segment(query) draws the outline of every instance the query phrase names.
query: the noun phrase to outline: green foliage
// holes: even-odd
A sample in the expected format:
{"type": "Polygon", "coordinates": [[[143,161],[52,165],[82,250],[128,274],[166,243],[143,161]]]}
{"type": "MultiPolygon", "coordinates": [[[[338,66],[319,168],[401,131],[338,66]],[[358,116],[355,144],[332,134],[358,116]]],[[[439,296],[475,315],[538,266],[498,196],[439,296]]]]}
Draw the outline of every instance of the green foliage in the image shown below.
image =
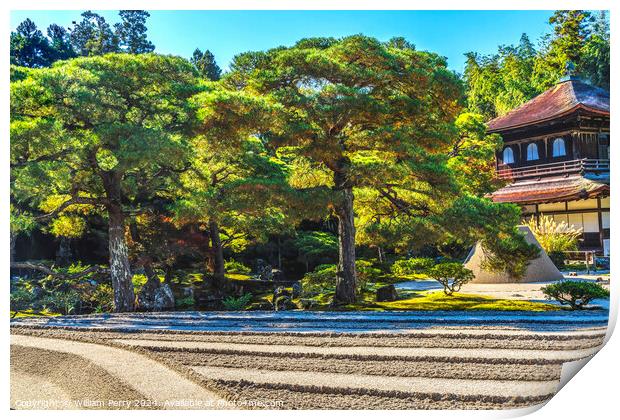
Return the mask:
{"type": "Polygon", "coordinates": [[[521,278],[524,274],[529,261],[537,257],[540,252],[537,246],[528,244],[516,226],[520,223],[521,211],[519,207],[512,204],[494,203],[488,199],[471,196],[464,196],[453,203],[452,207],[444,213],[441,222],[447,232],[447,237],[471,246],[477,241],[481,241],[485,257],[483,263],[485,268],[498,272],[506,272],[514,278],[521,278]]]}
{"type": "Polygon", "coordinates": [[[440,263],[428,270],[428,275],[440,283],[443,286],[445,295],[451,295],[455,292],[458,292],[462,286],[470,281],[475,277],[472,271],[466,268],[460,263],[440,263]]]}
{"type": "Polygon", "coordinates": [[[34,219],[30,213],[21,210],[16,206],[12,203],[10,205],[10,231],[12,235],[17,234],[24,232],[27,233],[33,230],[36,225],[36,223],[34,219]]]}
{"type": "Polygon", "coordinates": [[[74,58],[76,54],[71,44],[70,34],[66,28],[56,24],[52,24],[47,28],[47,33],[53,53],[52,57],[50,61],[64,60],[74,58]]]}
{"type": "Polygon", "coordinates": [[[76,291],[70,290],[68,291],[56,291],[49,294],[43,298],[40,302],[43,308],[66,315],[73,313],[81,303],[81,297],[76,291]]]}
{"type": "Polygon", "coordinates": [[[217,64],[214,56],[208,49],[203,52],[197,48],[193,53],[190,61],[195,67],[198,71],[201,76],[207,79],[212,81],[216,81],[220,79],[222,73],[220,68],[217,64]]]}
{"type": "Polygon", "coordinates": [[[240,262],[233,260],[235,259],[231,259],[225,262],[225,270],[227,274],[241,274],[246,275],[251,273],[251,268],[246,266],[240,262]]]}
{"type": "Polygon", "coordinates": [[[294,241],[294,244],[297,248],[301,258],[306,264],[313,264],[324,259],[335,260],[338,254],[338,238],[332,234],[327,232],[314,231],[310,232],[302,231],[297,233],[297,236],[294,241]]]}
{"type": "Polygon", "coordinates": [[[358,293],[362,294],[361,293],[367,289],[369,283],[373,283],[378,282],[383,273],[381,269],[375,267],[373,261],[369,261],[361,259],[356,259],[355,264],[358,280],[358,293]]]}
{"type": "Polygon", "coordinates": [[[90,304],[93,308],[95,313],[108,313],[114,310],[114,294],[113,289],[111,285],[105,284],[98,284],[89,299],[90,304]]]}
{"type": "Polygon", "coordinates": [[[34,68],[48,66],[51,62],[53,51],[47,39],[37,27],[33,21],[27,19],[18,25],[15,32],[11,32],[10,41],[10,62],[15,65],[34,68]]]}
{"type": "Polygon", "coordinates": [[[547,254],[553,263],[559,270],[563,270],[566,266],[565,262],[566,258],[566,254],[562,251],[552,251],[547,254]]]}
{"type": "Polygon", "coordinates": [[[147,11],[141,10],[120,10],[119,15],[122,22],[115,24],[115,34],[119,40],[119,47],[121,51],[133,54],[151,53],[155,48],[153,44],[147,38],[147,34],[146,19],[151,16],[147,11]]]}
{"type": "Polygon", "coordinates": [[[70,38],[72,46],[78,55],[85,56],[93,56],[116,52],[120,52],[119,43],[119,38],[101,15],[90,11],[87,11],[81,14],[83,20],[75,24],[70,33],[70,38]]]}
{"type": "Polygon", "coordinates": [[[80,56],[87,56],[100,55],[113,52],[126,52],[134,54],[148,53],[154,50],[153,44],[147,40],[147,29],[145,23],[150,14],[143,10],[122,10],[118,12],[122,22],[114,24],[114,30],[101,15],[88,11],[82,13],[82,22],[74,22],[74,26],[68,29],[56,24],[51,24],[47,29],[47,38],[29,18],[24,21],[11,33],[10,46],[11,64],[32,68],[47,67],[59,60],[65,60],[80,56]]]}
{"type": "Polygon", "coordinates": [[[410,258],[395,261],[391,268],[391,272],[395,275],[400,277],[407,276],[424,273],[426,272],[435,265],[435,261],[431,258],[410,258]]]}
{"type": "Polygon", "coordinates": [[[175,308],[178,309],[184,309],[191,308],[194,306],[195,302],[194,298],[190,296],[187,297],[178,299],[175,299],[175,308]]]}
{"type": "Polygon", "coordinates": [[[554,13],[549,22],[552,26],[552,33],[545,36],[540,40],[540,47],[538,51],[524,33],[517,46],[500,46],[496,54],[484,56],[468,52],[464,77],[466,82],[468,106],[471,111],[482,114],[487,119],[502,115],[520,105],[554,85],[565,73],[569,62],[574,65],[576,74],[598,86],[609,89],[610,50],[609,31],[609,22],[607,14],[602,10],[594,19],[589,11],[578,10],[559,10],[554,13]]]}
{"type": "Polygon", "coordinates": [[[27,290],[23,288],[20,288],[10,292],[10,310],[15,312],[15,316],[18,312],[26,310],[32,307],[32,304],[34,300],[34,296],[32,292],[27,290]]]}
{"type": "Polygon", "coordinates": [[[609,298],[609,291],[597,283],[581,281],[561,281],[561,282],[545,286],[541,289],[547,298],[557,300],[560,304],[569,305],[572,310],[580,309],[584,309],[586,305],[594,299],[603,298],[609,298]]]}
{"type": "Polygon", "coordinates": [[[300,281],[304,295],[308,296],[317,293],[321,293],[328,289],[332,289],[335,287],[336,271],[336,264],[324,264],[318,266],[311,272],[305,273],[304,277],[300,281]]]}
{"type": "Polygon", "coordinates": [[[222,303],[226,310],[235,311],[240,311],[245,309],[252,299],[252,293],[247,293],[239,297],[229,296],[223,299],[222,303]]]}
{"type": "Polygon", "coordinates": [[[458,133],[458,139],[453,145],[448,163],[450,169],[452,170],[462,192],[478,196],[483,196],[492,192],[503,186],[505,182],[497,177],[495,169],[495,154],[504,145],[499,134],[486,135],[487,130],[483,115],[465,112],[458,116],[455,123],[458,133]]]}
{"type": "Polygon", "coordinates": [[[81,237],[86,229],[86,221],[82,217],[74,215],[62,215],[52,220],[49,226],[49,232],[58,237],[76,238],[81,237]]]}

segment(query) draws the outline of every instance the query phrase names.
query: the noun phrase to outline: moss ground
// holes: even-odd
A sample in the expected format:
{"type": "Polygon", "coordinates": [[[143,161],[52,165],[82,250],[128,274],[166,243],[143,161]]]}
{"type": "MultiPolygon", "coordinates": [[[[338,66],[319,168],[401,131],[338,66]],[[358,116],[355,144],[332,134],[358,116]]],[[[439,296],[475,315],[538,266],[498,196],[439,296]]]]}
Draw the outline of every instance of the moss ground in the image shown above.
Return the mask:
{"type": "Polygon", "coordinates": [[[521,300],[499,299],[487,296],[471,294],[455,293],[449,296],[440,291],[438,292],[421,292],[411,293],[396,301],[390,302],[374,302],[374,293],[364,293],[363,297],[358,303],[335,308],[331,307],[332,293],[326,293],[318,295],[312,298],[316,302],[313,309],[318,310],[374,311],[396,310],[401,311],[411,311],[470,310],[518,311],[542,311],[561,310],[562,308],[557,305],[521,300]]]}

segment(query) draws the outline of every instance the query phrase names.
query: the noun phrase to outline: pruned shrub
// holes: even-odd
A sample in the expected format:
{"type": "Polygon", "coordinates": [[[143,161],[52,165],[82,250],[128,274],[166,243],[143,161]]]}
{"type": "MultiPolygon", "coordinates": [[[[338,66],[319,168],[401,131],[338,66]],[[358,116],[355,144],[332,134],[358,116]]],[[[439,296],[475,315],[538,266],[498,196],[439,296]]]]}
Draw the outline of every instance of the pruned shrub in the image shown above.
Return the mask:
{"type": "Polygon", "coordinates": [[[569,280],[545,286],[541,289],[547,298],[557,300],[560,304],[569,305],[572,310],[580,309],[584,309],[586,305],[594,299],[601,298],[609,298],[609,291],[597,283],[581,281],[567,281],[569,280]]]}
{"type": "Polygon", "coordinates": [[[48,295],[41,299],[41,303],[44,308],[54,312],[58,312],[64,315],[67,315],[75,312],[79,307],[81,303],[80,295],[76,291],[71,290],[64,292],[60,291],[56,291],[48,295]]]}
{"type": "Polygon", "coordinates": [[[466,268],[460,263],[441,263],[431,268],[428,272],[429,276],[440,283],[443,286],[445,295],[451,295],[455,292],[458,292],[462,286],[470,281],[475,277],[472,271],[466,268]]]}
{"type": "Polygon", "coordinates": [[[226,310],[235,311],[240,311],[245,309],[250,302],[252,298],[252,293],[247,293],[239,297],[229,296],[223,299],[222,302],[223,305],[226,310]]]}
{"type": "Polygon", "coordinates": [[[425,273],[436,264],[432,258],[410,258],[408,259],[398,260],[392,265],[391,270],[394,275],[399,276],[404,276],[425,273]]]}
{"type": "Polygon", "coordinates": [[[335,287],[336,271],[336,265],[332,264],[324,264],[318,266],[311,272],[306,273],[301,280],[302,289],[304,294],[306,296],[318,293],[322,293],[325,289],[335,287]]]}
{"type": "Polygon", "coordinates": [[[10,310],[14,312],[12,316],[14,317],[21,311],[29,310],[32,306],[34,299],[33,293],[22,288],[20,288],[10,293],[10,310]]]}
{"type": "Polygon", "coordinates": [[[226,273],[247,275],[251,273],[251,268],[233,259],[229,259],[231,260],[225,261],[225,271],[226,273]]]}
{"type": "Polygon", "coordinates": [[[374,267],[373,262],[365,260],[359,259],[355,262],[357,275],[358,287],[360,293],[366,289],[368,283],[373,283],[377,282],[382,274],[381,269],[374,267]]]}
{"type": "Polygon", "coordinates": [[[565,269],[566,265],[565,262],[566,258],[566,254],[562,251],[552,251],[548,253],[548,255],[551,260],[556,267],[561,270],[565,269]]]}

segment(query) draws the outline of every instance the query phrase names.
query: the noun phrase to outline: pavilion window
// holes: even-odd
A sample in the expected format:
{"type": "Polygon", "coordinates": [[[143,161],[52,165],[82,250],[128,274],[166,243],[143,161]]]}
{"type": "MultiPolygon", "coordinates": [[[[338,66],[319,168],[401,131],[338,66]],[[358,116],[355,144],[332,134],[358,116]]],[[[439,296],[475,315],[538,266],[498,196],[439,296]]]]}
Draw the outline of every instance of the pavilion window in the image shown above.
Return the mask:
{"type": "Polygon", "coordinates": [[[527,150],[527,160],[530,161],[537,160],[539,159],[538,148],[536,144],[532,143],[528,145],[527,150]]]}
{"type": "Polygon", "coordinates": [[[558,138],[553,141],[553,149],[552,156],[555,157],[559,157],[566,156],[566,150],[565,143],[564,139],[560,138],[558,138]]]}
{"type": "Polygon", "coordinates": [[[514,153],[511,147],[506,147],[503,152],[503,163],[506,164],[510,164],[515,163],[514,154],[514,153]]]}

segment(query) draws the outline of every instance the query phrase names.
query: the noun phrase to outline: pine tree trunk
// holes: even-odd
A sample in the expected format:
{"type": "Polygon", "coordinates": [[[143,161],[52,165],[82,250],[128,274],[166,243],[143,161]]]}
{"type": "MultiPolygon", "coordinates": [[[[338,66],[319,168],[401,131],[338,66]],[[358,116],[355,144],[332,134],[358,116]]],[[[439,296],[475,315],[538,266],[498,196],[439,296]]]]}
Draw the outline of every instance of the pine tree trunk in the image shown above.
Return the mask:
{"type": "Polygon", "coordinates": [[[337,269],[336,288],[335,300],[340,303],[354,303],[356,300],[356,290],[357,280],[355,266],[355,231],[353,205],[354,197],[353,192],[351,187],[342,189],[342,198],[340,204],[335,207],[338,218],[339,260],[337,269]]]}
{"type": "Polygon", "coordinates": [[[281,244],[281,240],[280,236],[278,236],[277,241],[277,249],[278,265],[278,269],[281,270],[282,268],[282,263],[281,244]]]}
{"type": "Polygon", "coordinates": [[[56,265],[64,266],[70,264],[72,255],[71,246],[71,238],[63,236],[60,239],[59,247],[57,251],[55,261],[56,265]]]}
{"type": "Polygon", "coordinates": [[[132,275],[129,262],[127,244],[125,238],[125,231],[124,216],[119,206],[109,206],[109,257],[110,271],[114,293],[115,312],[129,312],[134,310],[135,302],[135,298],[132,281],[132,275]]]}
{"type": "Polygon", "coordinates": [[[16,240],[18,235],[16,233],[10,232],[10,264],[14,263],[15,255],[15,250],[16,240]]]}
{"type": "Polygon", "coordinates": [[[222,242],[221,241],[218,223],[213,219],[209,219],[209,231],[213,254],[213,274],[218,284],[223,284],[225,277],[225,271],[222,242]]]}
{"type": "Polygon", "coordinates": [[[115,312],[129,312],[135,310],[135,295],[133,290],[132,275],[129,260],[127,243],[125,237],[125,216],[123,213],[121,205],[121,193],[120,174],[116,172],[106,172],[102,174],[102,178],[107,197],[107,207],[109,222],[108,232],[110,273],[114,295],[114,307],[115,312]]]}

